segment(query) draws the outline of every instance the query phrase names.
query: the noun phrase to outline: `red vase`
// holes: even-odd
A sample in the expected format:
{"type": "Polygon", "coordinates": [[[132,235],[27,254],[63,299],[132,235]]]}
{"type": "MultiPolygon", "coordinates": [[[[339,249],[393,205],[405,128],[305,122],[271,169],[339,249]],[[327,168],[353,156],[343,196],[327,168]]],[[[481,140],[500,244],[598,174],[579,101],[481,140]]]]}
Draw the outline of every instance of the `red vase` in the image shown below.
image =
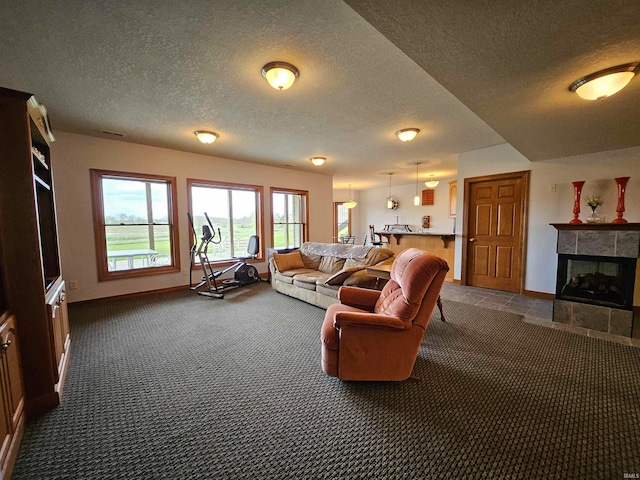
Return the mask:
{"type": "Polygon", "coordinates": [[[615,224],[625,223],[629,223],[623,218],[623,214],[625,210],[624,196],[627,183],[630,177],[619,177],[615,179],[618,189],[618,201],[616,210],[617,214],[617,218],[611,222],[615,224]]]}
{"type": "Polygon", "coordinates": [[[579,218],[580,209],[580,205],[581,191],[585,181],[575,181],[577,182],[572,182],[574,187],[574,206],[573,210],[574,218],[568,223],[573,224],[580,224],[583,222],[579,218]]]}

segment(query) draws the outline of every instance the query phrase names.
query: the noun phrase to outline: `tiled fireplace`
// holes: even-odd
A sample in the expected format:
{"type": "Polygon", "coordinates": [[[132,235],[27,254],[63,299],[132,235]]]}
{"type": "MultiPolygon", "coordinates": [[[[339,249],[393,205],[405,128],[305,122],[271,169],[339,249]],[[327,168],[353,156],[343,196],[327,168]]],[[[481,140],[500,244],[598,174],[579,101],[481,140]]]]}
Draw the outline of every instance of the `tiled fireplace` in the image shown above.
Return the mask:
{"type": "Polygon", "coordinates": [[[558,231],[558,240],[557,244],[558,264],[556,291],[554,302],[553,321],[622,336],[632,337],[634,319],[640,309],[640,228],[638,223],[628,224],[552,224],[558,231]]]}

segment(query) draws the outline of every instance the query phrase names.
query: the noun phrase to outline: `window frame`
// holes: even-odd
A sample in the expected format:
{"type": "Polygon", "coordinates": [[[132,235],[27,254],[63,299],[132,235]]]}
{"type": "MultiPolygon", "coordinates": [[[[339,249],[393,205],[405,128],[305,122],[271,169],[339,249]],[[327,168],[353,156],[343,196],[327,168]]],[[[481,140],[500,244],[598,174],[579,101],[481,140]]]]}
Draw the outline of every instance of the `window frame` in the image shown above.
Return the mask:
{"type": "MultiPolygon", "coordinates": [[[[345,204],[346,202],[339,201],[341,202],[333,202],[333,237],[336,243],[339,241],[338,218],[339,218],[338,211],[339,206],[345,204]]],[[[352,209],[348,209],[348,216],[347,235],[352,235],[352,209]]]]}
{"type": "MultiPolygon", "coordinates": [[[[187,191],[188,211],[193,219],[192,186],[213,187],[217,187],[229,190],[238,190],[251,191],[257,194],[256,207],[256,217],[257,231],[256,233],[259,237],[259,251],[255,259],[248,259],[246,263],[258,263],[264,261],[264,187],[261,185],[245,184],[210,180],[203,179],[187,178],[187,191]]],[[[237,258],[232,258],[223,260],[215,260],[209,261],[213,265],[224,267],[237,263],[237,258]]],[[[193,246],[193,235],[191,231],[189,233],[189,244],[190,250],[193,246]]],[[[194,259],[194,265],[201,265],[197,254],[194,259]]]]}
{"type": "MultiPolygon", "coordinates": [[[[298,248],[300,247],[275,247],[274,228],[275,223],[274,218],[273,197],[274,193],[301,195],[304,197],[304,221],[301,222],[302,228],[302,235],[301,244],[309,240],[309,191],[304,190],[276,187],[271,187],[270,190],[271,214],[271,248],[298,248]]],[[[288,225],[291,223],[287,223],[283,225],[288,225]]]]}
{"type": "Polygon", "coordinates": [[[152,174],[95,169],[90,169],[94,234],[98,282],[155,275],[159,275],[180,272],[179,233],[177,206],[177,182],[176,177],[152,174]],[[168,216],[169,236],[171,244],[171,264],[165,266],[109,271],[108,266],[106,235],[106,224],[104,214],[104,208],[102,182],[102,178],[111,178],[136,181],[165,182],[169,189],[168,196],[168,216]]]}

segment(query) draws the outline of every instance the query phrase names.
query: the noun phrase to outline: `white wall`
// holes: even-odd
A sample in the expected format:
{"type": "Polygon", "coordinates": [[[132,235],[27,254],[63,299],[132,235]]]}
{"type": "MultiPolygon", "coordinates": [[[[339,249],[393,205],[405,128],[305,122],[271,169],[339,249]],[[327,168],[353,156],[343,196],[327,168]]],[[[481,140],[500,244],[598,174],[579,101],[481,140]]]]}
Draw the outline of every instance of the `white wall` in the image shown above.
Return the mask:
{"type": "MultiPolygon", "coordinates": [[[[270,217],[270,186],[309,190],[310,230],[310,241],[330,242],[332,235],[332,176],[300,172],[293,169],[284,169],[154,147],[55,131],[56,139],[52,147],[61,257],[63,276],[67,281],[78,281],[78,290],[66,290],[71,302],[166,288],[188,284],[189,248],[189,231],[186,214],[188,209],[186,178],[205,179],[264,186],[264,237],[260,240],[265,248],[271,245],[270,217]],[[177,177],[181,273],[97,282],[97,275],[89,172],[90,168],[173,176],[177,177]]],[[[260,272],[267,272],[266,263],[255,264],[260,272]]]]}
{"type": "MultiPolygon", "coordinates": [[[[557,230],[549,223],[568,223],[573,217],[573,181],[586,180],[582,191],[580,219],[584,220],[592,212],[585,202],[584,197],[597,193],[604,199],[604,205],[598,208],[597,213],[605,216],[607,223],[616,218],[617,188],[614,178],[631,176],[626,189],[624,218],[630,222],[640,222],[640,148],[633,148],[539,162],[530,162],[509,144],[496,146],[460,154],[458,161],[458,205],[456,232],[462,232],[462,216],[464,179],[485,175],[527,170],[531,170],[525,290],[547,293],[555,293],[557,259],[556,254],[557,230]],[[553,185],[556,191],[550,191],[553,185]]],[[[458,236],[456,247],[454,278],[460,280],[462,244],[458,236]]]]}
{"type": "MultiPolygon", "coordinates": [[[[427,215],[431,216],[431,226],[428,233],[453,233],[454,219],[449,218],[448,206],[449,198],[449,181],[454,179],[441,179],[439,184],[435,189],[434,206],[414,206],[413,201],[416,188],[414,183],[407,185],[392,186],[391,193],[399,202],[399,207],[395,210],[386,210],[385,201],[389,194],[389,187],[371,189],[360,192],[361,203],[354,209],[358,216],[358,223],[366,235],[369,225],[375,225],[376,230],[381,230],[387,224],[407,224],[416,232],[421,226],[422,216],[427,215]]],[[[419,194],[425,188],[423,181],[419,186],[419,194]]]]}

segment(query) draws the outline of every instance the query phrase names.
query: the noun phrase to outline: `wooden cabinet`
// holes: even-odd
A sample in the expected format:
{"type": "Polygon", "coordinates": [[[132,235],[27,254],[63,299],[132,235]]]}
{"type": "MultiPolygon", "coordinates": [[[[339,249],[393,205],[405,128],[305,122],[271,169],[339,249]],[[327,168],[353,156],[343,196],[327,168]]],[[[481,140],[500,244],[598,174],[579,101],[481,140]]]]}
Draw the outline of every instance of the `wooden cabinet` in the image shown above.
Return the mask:
{"type": "Polygon", "coordinates": [[[54,139],[50,129],[46,110],[31,94],[0,88],[0,202],[0,272],[4,293],[0,303],[15,319],[15,327],[20,343],[20,360],[24,385],[24,408],[27,415],[36,415],[50,410],[59,404],[62,382],[68,361],[69,336],[64,291],[59,254],[52,162],[50,144],[54,139]]]}
{"type": "Polygon", "coordinates": [[[0,317],[0,434],[1,438],[0,455],[0,479],[10,478],[17,455],[18,448],[24,429],[24,393],[19,346],[16,331],[16,322],[13,316],[5,314],[0,317]]]}

